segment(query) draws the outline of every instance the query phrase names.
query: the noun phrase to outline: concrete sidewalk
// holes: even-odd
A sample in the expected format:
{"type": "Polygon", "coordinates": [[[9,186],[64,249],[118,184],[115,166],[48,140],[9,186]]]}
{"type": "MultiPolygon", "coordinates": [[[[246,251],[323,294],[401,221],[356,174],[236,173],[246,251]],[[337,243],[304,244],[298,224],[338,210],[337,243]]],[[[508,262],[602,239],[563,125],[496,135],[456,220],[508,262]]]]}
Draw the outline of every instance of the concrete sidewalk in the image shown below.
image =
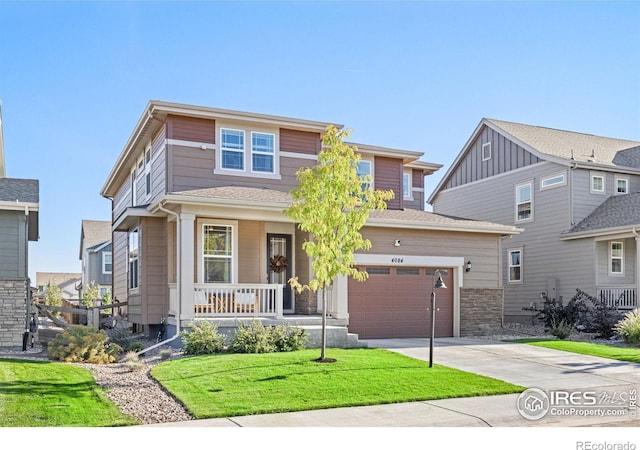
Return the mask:
{"type": "MultiPolygon", "coordinates": [[[[201,420],[146,426],[177,427],[492,427],[555,426],[569,427],[580,426],[640,426],[640,418],[631,416],[628,410],[623,416],[588,417],[575,415],[562,416],[549,414],[538,420],[526,420],[517,410],[518,394],[415,402],[361,407],[343,408],[201,420]]],[[[629,394],[633,390],[640,391],[640,364],[630,363],[564,352],[521,344],[457,338],[441,338],[435,340],[434,363],[499,379],[529,388],[538,388],[544,391],[555,390],[590,390],[602,395],[629,394]]],[[[429,360],[429,339],[386,339],[369,341],[369,346],[388,349],[418,359],[429,360]]]]}

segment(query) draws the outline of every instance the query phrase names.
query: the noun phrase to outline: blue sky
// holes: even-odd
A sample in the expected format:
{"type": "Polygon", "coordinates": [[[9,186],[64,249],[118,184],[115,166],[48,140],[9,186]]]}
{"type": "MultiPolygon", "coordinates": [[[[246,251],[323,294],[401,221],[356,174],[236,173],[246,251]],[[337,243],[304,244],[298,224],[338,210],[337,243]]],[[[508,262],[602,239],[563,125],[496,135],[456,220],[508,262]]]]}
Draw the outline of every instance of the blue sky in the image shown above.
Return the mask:
{"type": "Polygon", "coordinates": [[[148,101],[153,99],[340,123],[353,130],[351,141],[425,152],[425,160],[445,165],[437,174],[426,179],[429,194],[483,117],[500,119],[640,141],[640,2],[417,2],[218,2],[210,1],[188,2],[0,2],[0,98],[2,102],[7,176],[40,179],[40,240],[30,246],[30,275],[34,279],[37,271],[80,272],[78,257],[81,219],[110,220],[110,202],[98,195],[110,170],[148,101]]]}

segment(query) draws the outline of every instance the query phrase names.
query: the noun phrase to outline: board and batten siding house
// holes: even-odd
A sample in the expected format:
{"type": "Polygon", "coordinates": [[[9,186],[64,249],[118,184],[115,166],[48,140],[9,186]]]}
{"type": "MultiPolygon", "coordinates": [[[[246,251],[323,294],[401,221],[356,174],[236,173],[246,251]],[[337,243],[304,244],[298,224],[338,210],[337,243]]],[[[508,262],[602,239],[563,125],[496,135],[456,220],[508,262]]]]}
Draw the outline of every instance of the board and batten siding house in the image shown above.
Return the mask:
{"type": "Polygon", "coordinates": [[[640,142],[599,136],[484,118],[478,125],[428,200],[437,214],[458,215],[521,227],[524,232],[504,238],[501,260],[505,295],[505,321],[529,321],[532,313],[523,310],[534,305],[540,307],[545,294],[550,298],[569,300],[580,289],[594,296],[602,297],[626,310],[638,306],[638,291],[640,287],[640,245],[640,142]]]}
{"type": "MultiPolygon", "coordinates": [[[[289,192],[297,185],[296,170],[315,164],[321,148],[321,137],[330,123],[200,106],[150,101],[101,189],[101,195],[112,201],[113,263],[113,296],[128,303],[128,315],[137,332],[151,332],[166,317],[171,337],[195,319],[225,320],[259,319],[310,324],[319,323],[320,309],[315,294],[293,292],[286,281],[296,275],[303,284],[312,277],[310,260],[300,245],[309,238],[283,212],[293,201],[289,192]]],[[[388,211],[373,213],[361,232],[374,243],[369,252],[357,254],[356,263],[370,274],[368,281],[359,283],[344,279],[335,279],[327,312],[332,326],[344,328],[362,338],[428,335],[427,304],[436,269],[441,269],[449,289],[439,295],[443,302],[436,333],[443,336],[452,336],[500,326],[502,318],[501,236],[517,234],[518,228],[482,221],[458,220],[424,211],[424,178],[442,166],[420,160],[424,153],[356,144],[362,158],[358,171],[373,175],[374,188],[395,190],[396,198],[388,204],[388,211]],[[492,303],[494,312],[487,318],[473,306],[479,302],[492,303]],[[465,272],[466,262],[473,261],[473,270],[465,272]]]]}

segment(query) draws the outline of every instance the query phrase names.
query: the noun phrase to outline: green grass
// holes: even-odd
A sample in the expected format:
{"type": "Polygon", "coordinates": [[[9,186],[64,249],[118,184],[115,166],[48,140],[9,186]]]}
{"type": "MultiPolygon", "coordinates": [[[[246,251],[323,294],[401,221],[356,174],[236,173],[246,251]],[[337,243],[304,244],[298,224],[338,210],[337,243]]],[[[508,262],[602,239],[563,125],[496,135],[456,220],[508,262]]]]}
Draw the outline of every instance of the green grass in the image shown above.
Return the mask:
{"type": "Polygon", "coordinates": [[[541,347],[588,355],[629,362],[640,363],[640,348],[623,347],[592,343],[560,340],[538,339],[519,339],[517,340],[509,340],[508,342],[524,343],[541,347]]]}
{"type": "Polygon", "coordinates": [[[320,356],[317,349],[283,353],[259,354],[225,354],[185,358],[161,363],[152,369],[151,374],[169,391],[182,402],[191,414],[198,418],[225,417],[280,412],[366,405],[523,392],[525,388],[494,379],[436,365],[431,369],[426,362],[381,349],[329,349],[326,356],[338,360],[334,363],[320,363],[312,361],[320,356]]]}
{"type": "Polygon", "coordinates": [[[70,364],[30,361],[14,359],[0,359],[0,427],[52,427],[56,426],[95,427],[122,426],[140,424],[137,419],[122,414],[117,407],[105,398],[100,387],[96,384],[92,375],[87,369],[70,364]]]}

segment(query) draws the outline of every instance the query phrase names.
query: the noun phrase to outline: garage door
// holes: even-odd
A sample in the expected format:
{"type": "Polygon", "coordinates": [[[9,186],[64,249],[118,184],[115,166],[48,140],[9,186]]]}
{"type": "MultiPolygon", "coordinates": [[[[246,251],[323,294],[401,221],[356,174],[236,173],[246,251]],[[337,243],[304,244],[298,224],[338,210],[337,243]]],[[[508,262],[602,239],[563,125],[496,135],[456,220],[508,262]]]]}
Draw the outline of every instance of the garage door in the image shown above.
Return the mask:
{"type": "MultiPolygon", "coordinates": [[[[430,314],[428,310],[430,303],[430,294],[437,278],[432,268],[392,267],[368,267],[362,268],[369,273],[368,279],[361,283],[350,278],[348,284],[349,331],[364,339],[383,338],[430,337],[430,314]]],[[[453,282],[451,269],[439,269],[447,289],[436,289],[436,316],[435,337],[453,337],[453,282]]]]}

